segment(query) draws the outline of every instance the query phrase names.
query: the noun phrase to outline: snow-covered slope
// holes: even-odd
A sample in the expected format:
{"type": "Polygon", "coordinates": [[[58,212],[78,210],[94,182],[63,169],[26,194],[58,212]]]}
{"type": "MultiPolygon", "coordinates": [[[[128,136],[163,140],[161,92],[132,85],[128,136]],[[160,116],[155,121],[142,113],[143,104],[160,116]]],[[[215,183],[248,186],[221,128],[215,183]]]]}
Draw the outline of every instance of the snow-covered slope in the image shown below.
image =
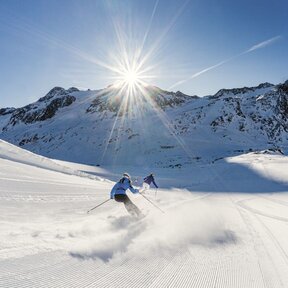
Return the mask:
{"type": "Polygon", "coordinates": [[[0,109],[0,138],[39,154],[53,158],[96,165],[121,165],[125,163],[133,166],[162,167],[181,167],[195,162],[210,163],[222,158],[249,151],[261,150],[269,148],[280,149],[286,154],[288,141],[288,82],[276,86],[268,83],[261,84],[256,87],[219,90],[214,96],[200,97],[164,91],[156,87],[144,87],[144,93],[136,93],[130,97],[113,86],[97,91],[80,91],[75,88],[65,89],[56,87],[36,102],[21,108],[16,109],[12,108],[0,109]]]}
{"type": "MultiPolygon", "coordinates": [[[[99,177],[93,176],[89,172],[89,174],[71,168],[64,165],[60,165],[55,161],[45,157],[38,155],[26,150],[16,147],[16,146],[2,140],[0,140],[0,159],[4,160],[8,160],[26,165],[39,168],[46,169],[52,171],[59,172],[70,175],[75,175],[80,177],[84,177],[102,181],[105,180],[99,177]]],[[[21,175],[18,176],[21,177],[21,175]]]]}
{"type": "MultiPolygon", "coordinates": [[[[4,142],[0,142],[0,283],[2,288],[27,287],[31,288],[86,287],[188,287],[207,288],[256,287],[277,288],[285,287],[288,282],[288,241],[287,213],[288,197],[288,159],[280,153],[268,150],[256,153],[249,153],[217,161],[213,164],[206,165],[194,163],[182,171],[170,169],[157,169],[156,179],[161,188],[156,196],[153,189],[146,192],[146,196],[164,210],[165,214],[160,212],[140,195],[129,194],[132,200],[147,216],[142,220],[137,222],[129,216],[121,203],[110,201],[87,215],[86,211],[108,198],[112,183],[78,176],[72,171],[79,169],[101,174],[103,178],[110,177],[113,173],[100,168],[59,162],[56,167],[54,161],[32,154],[4,142]]],[[[131,167],[131,171],[138,170],[139,176],[144,176],[139,167],[131,167]]]]}

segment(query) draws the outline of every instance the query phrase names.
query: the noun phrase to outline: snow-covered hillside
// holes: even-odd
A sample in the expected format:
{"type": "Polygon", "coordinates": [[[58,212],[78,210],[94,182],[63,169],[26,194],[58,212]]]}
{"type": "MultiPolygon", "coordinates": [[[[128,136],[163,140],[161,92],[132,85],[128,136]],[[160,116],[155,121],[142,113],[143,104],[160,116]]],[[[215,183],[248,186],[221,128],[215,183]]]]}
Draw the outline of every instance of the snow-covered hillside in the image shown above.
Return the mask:
{"type": "MultiPolygon", "coordinates": [[[[164,215],[141,196],[129,194],[133,202],[148,216],[138,222],[129,216],[121,203],[110,201],[87,215],[86,211],[107,199],[113,183],[104,179],[113,180],[121,175],[119,171],[104,170],[100,167],[92,167],[47,159],[33,154],[5,142],[0,141],[0,275],[0,288],[25,287],[34,288],[47,287],[84,287],[193,287],[197,288],[266,287],[285,287],[288,282],[288,229],[287,225],[288,217],[288,158],[280,153],[269,150],[241,155],[220,160],[212,164],[192,164],[179,170],[157,168],[156,179],[160,187],[156,195],[154,189],[147,191],[145,196],[163,209],[164,215]],[[92,179],[77,169],[95,174],[92,179]]],[[[140,179],[145,175],[145,167],[121,167],[140,179]]],[[[139,179],[135,185],[142,183],[139,179]]]]}
{"type": "Polygon", "coordinates": [[[96,165],[120,165],[124,163],[134,166],[159,167],[182,167],[195,162],[210,163],[218,160],[224,157],[236,155],[249,151],[261,150],[270,148],[281,149],[283,153],[287,153],[288,141],[288,82],[276,86],[268,83],[261,84],[257,87],[219,90],[214,96],[200,97],[164,91],[158,88],[149,86],[144,88],[144,93],[137,93],[130,98],[112,86],[102,90],[94,91],[80,91],[75,88],[65,89],[56,87],[36,102],[19,109],[9,108],[0,109],[0,138],[36,153],[53,158],[96,165]]]}

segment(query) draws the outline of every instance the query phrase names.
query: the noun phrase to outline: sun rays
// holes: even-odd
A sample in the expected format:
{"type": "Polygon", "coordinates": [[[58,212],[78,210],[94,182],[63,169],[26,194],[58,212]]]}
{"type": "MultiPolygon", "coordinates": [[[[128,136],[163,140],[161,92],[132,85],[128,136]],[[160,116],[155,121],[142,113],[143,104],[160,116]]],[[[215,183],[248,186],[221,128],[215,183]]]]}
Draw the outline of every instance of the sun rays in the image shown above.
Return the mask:
{"type": "MultiPolygon", "coordinates": [[[[158,13],[159,0],[155,0],[151,14],[147,21],[141,34],[138,30],[134,32],[135,22],[132,27],[127,17],[118,18],[108,9],[108,14],[111,12],[110,18],[113,29],[109,35],[111,39],[110,46],[101,47],[96,45],[93,53],[81,48],[75,43],[71,43],[64,38],[59,37],[51,31],[47,31],[35,25],[29,20],[11,16],[8,24],[10,28],[33,37],[34,41],[41,43],[45,43],[46,46],[60,49],[75,57],[75,59],[82,61],[73,75],[73,80],[80,78],[85,71],[85,77],[89,77],[93,78],[97,75],[112,83],[108,88],[104,89],[106,93],[102,100],[109,103],[112,107],[111,112],[115,114],[114,122],[107,133],[107,138],[104,145],[103,160],[106,153],[118,149],[121,144],[120,139],[121,133],[130,127],[131,121],[137,117],[139,119],[144,119],[149,113],[155,117],[155,121],[162,125],[168,134],[185,148],[183,143],[173,130],[170,121],[164,111],[159,106],[155,98],[155,87],[151,87],[151,83],[155,83],[155,80],[163,78],[163,70],[160,74],[160,64],[162,59],[159,56],[166,37],[177,21],[188,4],[190,0],[184,0],[162,30],[160,30],[156,38],[151,31],[158,13]],[[115,147],[112,148],[112,139],[115,139],[115,147]],[[84,69],[78,69],[87,64],[90,64],[84,69]],[[102,75],[96,73],[94,71],[101,71],[102,75]]],[[[141,131],[149,128],[144,121],[140,121],[142,126],[141,131]]],[[[96,96],[91,96],[91,101],[93,101],[96,96]]],[[[71,68],[67,74],[71,75],[71,68]]]]}
{"type": "MultiPolygon", "coordinates": [[[[107,100],[116,103],[117,107],[117,111],[115,114],[115,119],[108,136],[103,153],[102,160],[105,164],[105,155],[114,151],[115,163],[117,163],[118,151],[120,151],[121,145],[125,145],[127,138],[125,131],[133,129],[133,123],[140,123],[139,131],[142,131],[142,135],[143,139],[137,144],[141,151],[147,149],[144,135],[152,128],[147,124],[153,117],[156,126],[163,127],[162,132],[170,136],[162,143],[167,144],[165,141],[171,141],[175,142],[187,153],[187,157],[192,157],[188,151],[184,141],[180,138],[174,130],[171,121],[157,101],[159,91],[149,83],[154,80],[162,77],[157,68],[159,63],[155,62],[155,57],[159,52],[164,39],[167,35],[178,19],[189,1],[189,0],[184,1],[171,21],[153,42],[147,45],[154,18],[157,13],[157,8],[160,0],[156,0],[154,7],[145,32],[143,38],[136,41],[132,41],[133,36],[130,33],[132,27],[127,27],[121,22],[117,22],[117,19],[112,19],[117,42],[117,48],[116,53],[110,54],[109,65],[106,66],[112,73],[111,79],[113,83],[108,90],[107,100]]],[[[165,90],[160,92],[165,95],[165,90]]]]}
{"type": "MultiPolygon", "coordinates": [[[[131,63],[130,58],[126,53],[122,53],[124,54],[119,58],[123,57],[120,61],[116,62],[118,66],[115,67],[114,71],[116,75],[113,78],[115,79],[114,86],[122,87],[123,89],[128,91],[135,92],[139,86],[144,86],[148,84],[146,80],[153,77],[153,75],[151,74],[145,74],[145,70],[141,70],[140,62],[136,60],[135,60],[131,63]],[[127,59],[124,58],[127,57],[127,59]]],[[[145,69],[148,70],[152,70],[150,69],[145,69]]],[[[133,58],[135,57],[130,57],[133,58]]]]}

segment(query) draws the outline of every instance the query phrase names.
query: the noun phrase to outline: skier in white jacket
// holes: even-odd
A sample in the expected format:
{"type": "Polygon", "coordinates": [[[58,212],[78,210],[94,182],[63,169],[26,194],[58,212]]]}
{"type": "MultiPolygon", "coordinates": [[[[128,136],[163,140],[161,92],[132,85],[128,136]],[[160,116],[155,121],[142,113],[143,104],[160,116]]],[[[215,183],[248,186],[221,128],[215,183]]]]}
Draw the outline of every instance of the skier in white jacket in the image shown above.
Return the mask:
{"type": "Polygon", "coordinates": [[[133,216],[141,216],[142,214],[140,210],[130,199],[126,194],[126,190],[128,189],[133,193],[139,193],[139,190],[134,188],[131,183],[131,178],[129,174],[128,173],[124,173],[122,178],[115,184],[111,191],[110,196],[111,199],[115,199],[115,201],[124,203],[126,210],[133,216]]]}

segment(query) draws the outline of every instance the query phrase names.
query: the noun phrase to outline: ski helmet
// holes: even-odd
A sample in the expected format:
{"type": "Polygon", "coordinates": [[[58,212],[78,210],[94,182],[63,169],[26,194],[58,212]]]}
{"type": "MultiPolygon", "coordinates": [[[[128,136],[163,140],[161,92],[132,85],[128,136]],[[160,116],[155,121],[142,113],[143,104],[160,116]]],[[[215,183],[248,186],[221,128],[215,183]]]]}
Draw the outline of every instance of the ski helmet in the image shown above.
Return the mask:
{"type": "Polygon", "coordinates": [[[129,174],[125,172],[123,175],[125,177],[129,179],[130,181],[131,178],[129,174]]]}

